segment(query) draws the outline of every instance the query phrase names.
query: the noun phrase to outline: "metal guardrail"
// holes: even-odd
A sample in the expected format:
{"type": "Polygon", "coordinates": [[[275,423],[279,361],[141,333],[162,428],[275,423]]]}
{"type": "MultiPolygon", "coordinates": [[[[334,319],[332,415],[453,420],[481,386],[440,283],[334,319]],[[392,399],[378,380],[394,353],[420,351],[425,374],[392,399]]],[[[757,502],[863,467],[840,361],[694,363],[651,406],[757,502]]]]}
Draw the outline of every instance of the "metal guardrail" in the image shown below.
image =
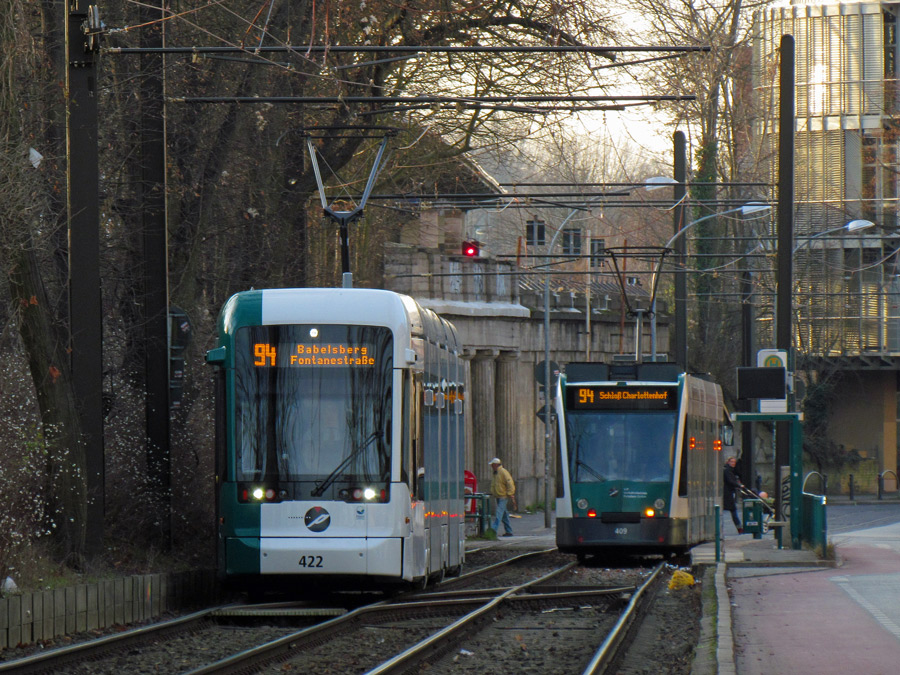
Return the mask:
{"type": "Polygon", "coordinates": [[[896,472],[892,470],[888,469],[878,474],[878,499],[881,500],[884,494],[884,479],[886,474],[892,474],[894,478],[895,483],[898,487],[898,490],[900,490],[900,481],[896,472]]]}
{"type": "Polygon", "coordinates": [[[826,495],[827,493],[828,477],[816,471],[811,471],[806,474],[801,489],[803,493],[806,493],[806,488],[808,480],[813,476],[818,476],[820,480],[821,486],[821,494],[826,495]]]}
{"type": "Polygon", "coordinates": [[[468,508],[465,517],[466,521],[475,523],[476,527],[476,532],[479,536],[489,529],[491,516],[490,509],[490,494],[477,492],[466,495],[466,500],[473,500],[475,504],[475,513],[469,513],[468,508]]]}

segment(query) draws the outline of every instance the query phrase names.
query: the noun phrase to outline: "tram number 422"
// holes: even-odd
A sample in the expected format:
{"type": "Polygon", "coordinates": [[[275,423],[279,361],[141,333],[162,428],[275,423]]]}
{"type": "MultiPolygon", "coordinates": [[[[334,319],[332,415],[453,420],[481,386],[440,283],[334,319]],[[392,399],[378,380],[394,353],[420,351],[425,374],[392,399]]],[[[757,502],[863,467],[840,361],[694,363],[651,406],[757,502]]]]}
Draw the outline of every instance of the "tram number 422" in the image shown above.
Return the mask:
{"type": "Polygon", "coordinates": [[[324,562],[323,556],[319,555],[311,555],[307,556],[305,555],[300,557],[298,563],[300,567],[311,568],[324,568],[323,562],[324,562]]]}

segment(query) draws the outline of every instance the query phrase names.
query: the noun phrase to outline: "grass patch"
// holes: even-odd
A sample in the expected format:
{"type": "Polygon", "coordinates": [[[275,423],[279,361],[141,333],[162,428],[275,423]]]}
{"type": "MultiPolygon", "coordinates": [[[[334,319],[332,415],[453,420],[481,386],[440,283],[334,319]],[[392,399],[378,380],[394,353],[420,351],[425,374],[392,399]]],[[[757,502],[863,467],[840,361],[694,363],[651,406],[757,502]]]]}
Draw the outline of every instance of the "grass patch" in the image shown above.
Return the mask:
{"type": "Polygon", "coordinates": [[[497,541],[498,538],[497,533],[494,529],[488,528],[483,532],[479,535],[475,535],[467,537],[467,541],[497,541]]]}

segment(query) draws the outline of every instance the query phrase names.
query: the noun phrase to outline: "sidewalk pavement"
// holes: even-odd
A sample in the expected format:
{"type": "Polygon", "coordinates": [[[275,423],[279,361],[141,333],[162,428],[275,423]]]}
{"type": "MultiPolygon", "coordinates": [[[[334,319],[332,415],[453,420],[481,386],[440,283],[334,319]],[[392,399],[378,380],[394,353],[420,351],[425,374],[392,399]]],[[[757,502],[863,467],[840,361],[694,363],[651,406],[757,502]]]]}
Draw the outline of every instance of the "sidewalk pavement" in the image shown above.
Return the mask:
{"type": "Polygon", "coordinates": [[[496,541],[492,540],[469,539],[466,543],[466,550],[470,551],[486,547],[495,547],[499,545],[511,548],[530,547],[538,545],[553,549],[556,545],[555,530],[555,512],[550,513],[550,527],[546,526],[546,517],[543,511],[529,513],[523,512],[511,513],[511,523],[513,530],[513,537],[502,537],[503,525],[496,541]]]}
{"type": "MultiPolygon", "coordinates": [[[[873,675],[896,673],[900,662],[900,578],[900,524],[860,531],[857,535],[828,536],[834,547],[835,560],[825,560],[809,549],[793,550],[785,533],[785,548],[778,548],[773,532],[755,540],[751,534],[738,534],[729,520],[724,523],[718,562],[714,542],[695,547],[691,552],[693,567],[703,569],[703,584],[715,584],[715,613],[709,600],[705,597],[700,641],[692,675],[770,675],[777,672],[873,675]]],[[[828,504],[898,503],[897,498],[880,500],[866,495],[857,500],[828,497],[828,504]]]]}
{"type": "Polygon", "coordinates": [[[716,558],[716,543],[708,543],[693,548],[691,552],[692,568],[704,568],[708,570],[703,576],[703,584],[715,583],[715,621],[712,615],[713,607],[705,602],[700,641],[692,675],[733,675],[738,672],[735,665],[734,613],[739,609],[732,605],[726,580],[735,568],[765,569],[772,574],[834,568],[835,561],[820,559],[815,552],[805,549],[795,550],[790,548],[789,536],[784,536],[787,547],[779,548],[773,533],[769,533],[756,540],[752,534],[737,534],[729,522],[730,533],[720,540],[718,562],[716,558]],[[713,659],[704,646],[715,646],[715,654],[713,659]]]}

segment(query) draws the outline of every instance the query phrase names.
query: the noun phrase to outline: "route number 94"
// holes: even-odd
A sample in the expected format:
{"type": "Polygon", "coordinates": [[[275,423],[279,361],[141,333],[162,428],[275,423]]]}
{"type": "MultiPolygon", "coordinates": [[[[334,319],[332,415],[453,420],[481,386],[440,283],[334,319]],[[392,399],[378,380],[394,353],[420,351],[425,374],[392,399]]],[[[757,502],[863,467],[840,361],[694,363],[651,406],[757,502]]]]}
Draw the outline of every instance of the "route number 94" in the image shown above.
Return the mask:
{"type": "Polygon", "coordinates": [[[311,568],[323,568],[323,556],[319,555],[305,555],[300,557],[298,563],[300,567],[311,568]]]}
{"type": "Polygon", "coordinates": [[[628,533],[628,528],[626,527],[616,527],[614,531],[615,536],[616,535],[627,535],[628,533]]]}

